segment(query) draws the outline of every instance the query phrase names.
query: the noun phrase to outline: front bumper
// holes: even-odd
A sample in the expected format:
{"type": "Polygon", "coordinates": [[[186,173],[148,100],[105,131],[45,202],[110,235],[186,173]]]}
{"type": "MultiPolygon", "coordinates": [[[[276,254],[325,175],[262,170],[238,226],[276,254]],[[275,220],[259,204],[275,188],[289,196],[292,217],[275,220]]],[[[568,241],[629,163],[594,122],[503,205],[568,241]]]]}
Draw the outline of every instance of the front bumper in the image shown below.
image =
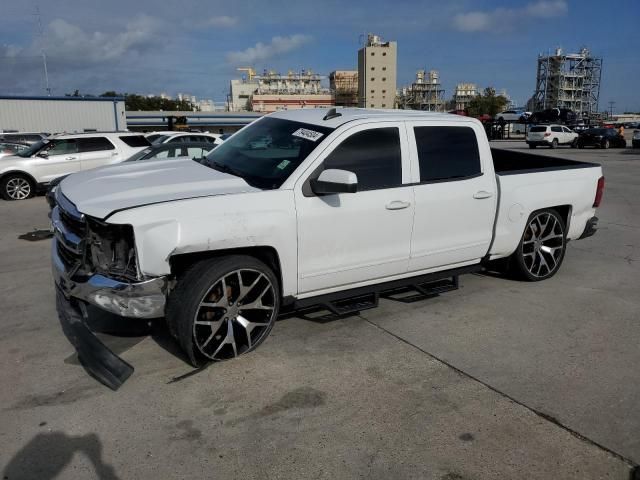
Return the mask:
{"type": "Polygon", "coordinates": [[[117,356],[94,335],[87,323],[86,302],[92,304],[117,315],[144,319],[160,317],[164,315],[167,281],[163,276],[146,281],[131,283],[125,283],[97,274],[84,278],[79,278],[66,268],[65,264],[59,254],[58,238],[54,237],[52,243],[52,272],[56,288],[56,306],[59,318],[64,334],[77,351],[80,362],[90,375],[113,390],[117,390],[134,371],[132,366],[117,356]]]}

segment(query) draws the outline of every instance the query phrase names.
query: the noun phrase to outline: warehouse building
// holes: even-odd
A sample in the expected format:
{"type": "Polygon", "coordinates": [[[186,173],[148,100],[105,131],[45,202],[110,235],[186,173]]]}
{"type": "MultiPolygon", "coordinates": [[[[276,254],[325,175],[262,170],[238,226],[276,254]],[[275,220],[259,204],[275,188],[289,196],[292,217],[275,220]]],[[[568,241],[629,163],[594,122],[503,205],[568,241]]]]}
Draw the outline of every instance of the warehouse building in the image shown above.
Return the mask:
{"type": "Polygon", "coordinates": [[[99,131],[117,131],[126,129],[125,102],[124,97],[78,97],[0,96],[0,131],[9,132],[13,131],[26,132],[69,133],[99,131]]]}
{"type": "Polygon", "coordinates": [[[383,42],[378,35],[368,34],[367,45],[358,51],[358,93],[359,97],[358,106],[368,108],[395,108],[397,61],[397,42],[383,42]]]}

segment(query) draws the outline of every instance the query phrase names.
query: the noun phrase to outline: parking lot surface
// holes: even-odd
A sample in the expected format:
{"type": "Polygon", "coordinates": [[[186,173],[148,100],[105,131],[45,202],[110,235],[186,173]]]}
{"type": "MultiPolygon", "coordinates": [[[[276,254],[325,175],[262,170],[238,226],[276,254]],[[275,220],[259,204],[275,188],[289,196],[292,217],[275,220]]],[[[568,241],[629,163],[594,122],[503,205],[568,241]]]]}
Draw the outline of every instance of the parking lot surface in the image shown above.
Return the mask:
{"type": "MultiPolygon", "coordinates": [[[[627,479],[640,459],[640,384],[637,373],[640,357],[638,241],[640,230],[640,150],[535,150],[539,153],[602,163],[607,180],[598,233],[594,237],[570,244],[562,270],[552,279],[538,283],[522,283],[484,274],[461,277],[462,289],[412,304],[383,300],[379,308],[333,322],[291,317],[281,319],[264,345],[249,355],[193,372],[161,326],[153,325],[149,336],[106,337],[108,344],[137,369],[118,392],[111,392],[86,375],[58,325],[49,262],[49,240],[27,242],[17,236],[48,225],[44,197],[16,203],[0,202],[0,309],[3,313],[0,334],[0,470],[6,479],[87,478],[420,478],[445,480],[490,478],[567,479],[611,478],[627,479]]],[[[527,148],[523,142],[493,142],[494,148],[527,148]]]]}

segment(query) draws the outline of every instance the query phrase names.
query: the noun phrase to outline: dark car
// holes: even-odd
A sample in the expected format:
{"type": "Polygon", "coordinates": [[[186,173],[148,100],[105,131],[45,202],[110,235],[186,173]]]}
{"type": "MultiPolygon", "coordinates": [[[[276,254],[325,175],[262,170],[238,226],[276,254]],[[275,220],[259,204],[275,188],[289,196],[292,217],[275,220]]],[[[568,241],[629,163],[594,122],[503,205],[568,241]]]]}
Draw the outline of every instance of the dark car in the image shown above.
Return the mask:
{"type": "Polygon", "coordinates": [[[29,145],[18,143],[0,142],[0,158],[17,154],[17,152],[28,149],[29,145]]]}
{"type": "Polygon", "coordinates": [[[583,148],[588,146],[592,146],[598,148],[604,148],[617,147],[626,148],[626,141],[622,135],[615,129],[611,128],[590,128],[579,135],[577,143],[578,148],[583,148]]]}
{"type": "Polygon", "coordinates": [[[209,142],[182,142],[180,143],[173,143],[155,144],[145,149],[140,151],[128,158],[125,162],[149,160],[173,159],[180,158],[190,158],[193,160],[200,161],[205,158],[208,154],[216,145],[209,142]]]}
{"type": "Polygon", "coordinates": [[[10,132],[0,133],[0,142],[7,142],[24,144],[31,145],[40,141],[49,135],[45,133],[32,133],[10,132]]]}
{"type": "Polygon", "coordinates": [[[554,123],[575,124],[578,115],[572,110],[564,108],[552,108],[533,113],[527,120],[530,123],[536,124],[545,123],[554,123]]]}

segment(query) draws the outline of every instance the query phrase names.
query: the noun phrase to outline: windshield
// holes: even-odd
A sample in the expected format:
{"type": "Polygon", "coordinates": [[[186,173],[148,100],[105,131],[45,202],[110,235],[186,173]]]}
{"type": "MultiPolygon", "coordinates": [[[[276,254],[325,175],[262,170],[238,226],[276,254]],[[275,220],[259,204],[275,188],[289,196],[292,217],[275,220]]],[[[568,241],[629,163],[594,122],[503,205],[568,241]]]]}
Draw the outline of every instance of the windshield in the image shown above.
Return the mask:
{"type": "Polygon", "coordinates": [[[263,189],[277,189],[319,144],[334,130],[331,128],[274,118],[264,118],[242,129],[216,148],[208,155],[204,164],[211,168],[241,177],[252,186],[263,189]]]}
{"type": "Polygon", "coordinates": [[[15,154],[19,156],[26,158],[30,157],[34,155],[44,147],[51,142],[46,139],[35,143],[29,147],[20,151],[15,154]]]}
{"type": "Polygon", "coordinates": [[[136,153],[125,160],[127,162],[132,161],[136,161],[141,159],[151,152],[153,150],[150,146],[136,153]]]}

